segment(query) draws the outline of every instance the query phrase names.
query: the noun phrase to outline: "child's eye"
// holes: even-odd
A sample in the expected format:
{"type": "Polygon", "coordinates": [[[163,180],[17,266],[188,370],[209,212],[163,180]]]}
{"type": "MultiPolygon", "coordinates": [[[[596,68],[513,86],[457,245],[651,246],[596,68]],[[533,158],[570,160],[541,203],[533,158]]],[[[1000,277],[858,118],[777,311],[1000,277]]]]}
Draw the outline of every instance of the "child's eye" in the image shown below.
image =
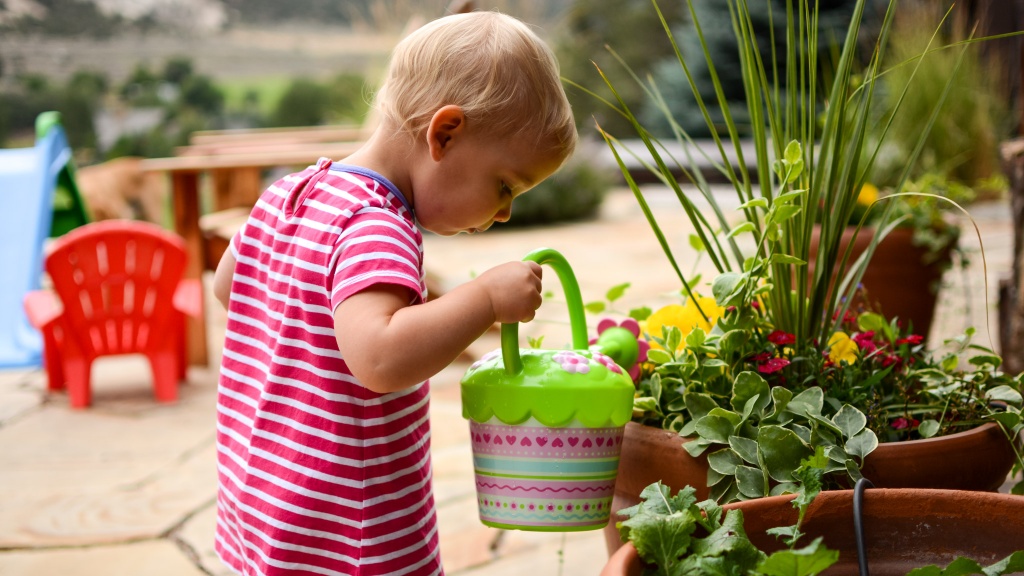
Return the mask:
{"type": "Polygon", "coordinates": [[[503,195],[512,195],[512,191],[510,187],[503,181],[500,184],[500,193],[503,195]]]}

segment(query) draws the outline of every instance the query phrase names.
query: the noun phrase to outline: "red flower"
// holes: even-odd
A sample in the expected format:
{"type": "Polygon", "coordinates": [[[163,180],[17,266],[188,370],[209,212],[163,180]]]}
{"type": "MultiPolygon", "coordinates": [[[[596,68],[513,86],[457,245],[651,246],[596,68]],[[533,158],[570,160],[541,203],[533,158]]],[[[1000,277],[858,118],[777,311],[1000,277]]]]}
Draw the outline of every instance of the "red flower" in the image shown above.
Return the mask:
{"type": "Polygon", "coordinates": [[[778,346],[782,346],[795,343],[795,335],[778,330],[775,330],[767,336],[768,341],[778,346]]]}
{"type": "Polygon", "coordinates": [[[751,307],[755,309],[755,310],[759,310],[760,309],[760,305],[758,301],[755,300],[751,302],[751,307]]]}
{"type": "Polygon", "coordinates": [[[921,423],[915,419],[908,419],[904,417],[899,417],[894,419],[890,426],[894,429],[901,430],[911,428],[915,428],[921,423]]]}
{"type": "Polygon", "coordinates": [[[924,341],[924,337],[920,335],[915,334],[911,334],[904,338],[897,339],[896,345],[908,344],[912,345],[916,345],[920,344],[924,341]]]}
{"type": "Polygon", "coordinates": [[[777,372],[790,364],[789,360],[784,358],[776,357],[768,360],[763,363],[759,364],[758,369],[759,372],[767,374],[777,372]]]}
{"type": "Polygon", "coordinates": [[[888,367],[895,364],[897,367],[902,363],[902,359],[898,356],[890,354],[883,354],[881,357],[881,362],[883,367],[888,367]]]}
{"type": "Polygon", "coordinates": [[[765,362],[769,360],[772,356],[767,352],[763,352],[753,356],[751,359],[752,362],[760,364],[765,362]]]}

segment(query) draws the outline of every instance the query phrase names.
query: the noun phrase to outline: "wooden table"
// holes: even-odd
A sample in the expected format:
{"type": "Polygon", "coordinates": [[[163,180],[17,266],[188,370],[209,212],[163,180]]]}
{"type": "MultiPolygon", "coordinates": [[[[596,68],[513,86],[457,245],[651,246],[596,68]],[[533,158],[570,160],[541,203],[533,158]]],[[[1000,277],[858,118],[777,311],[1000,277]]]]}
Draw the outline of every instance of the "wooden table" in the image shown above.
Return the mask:
{"type": "MultiPolygon", "coordinates": [[[[199,223],[202,212],[200,201],[200,179],[205,174],[218,183],[214,188],[214,209],[218,210],[245,205],[251,207],[262,191],[260,173],[263,169],[284,166],[291,167],[313,165],[321,156],[339,160],[353,153],[362,143],[354,141],[306,144],[285,144],[269,149],[252,150],[236,153],[198,154],[144,160],[141,165],[144,171],[165,173],[170,177],[174,230],[185,239],[188,258],[185,274],[187,278],[201,278],[204,271],[214,269],[217,262],[209,262],[206,256],[206,240],[199,223]]],[[[200,308],[203,312],[198,319],[188,318],[187,341],[189,364],[208,366],[208,357],[204,307],[201,301],[200,308]]]]}

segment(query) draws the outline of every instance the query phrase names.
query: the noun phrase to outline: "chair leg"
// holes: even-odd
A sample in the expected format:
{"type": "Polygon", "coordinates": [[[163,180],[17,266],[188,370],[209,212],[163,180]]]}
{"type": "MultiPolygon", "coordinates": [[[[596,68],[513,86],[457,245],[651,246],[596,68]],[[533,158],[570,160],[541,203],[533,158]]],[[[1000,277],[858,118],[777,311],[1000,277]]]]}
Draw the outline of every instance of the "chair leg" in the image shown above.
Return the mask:
{"type": "Polygon", "coordinates": [[[61,356],[56,339],[51,330],[44,333],[43,356],[43,363],[46,370],[48,379],[47,384],[47,388],[49,392],[56,392],[65,389],[65,379],[61,356]]]}
{"type": "Polygon", "coordinates": [[[65,359],[64,366],[66,380],[66,385],[69,397],[70,406],[75,409],[88,408],[91,404],[91,361],[84,358],[79,357],[75,358],[65,359]]]}
{"type": "Polygon", "coordinates": [[[175,402],[179,396],[177,392],[181,363],[178,358],[178,351],[175,346],[168,349],[152,353],[148,355],[153,374],[154,390],[157,401],[166,403],[175,402]]]}

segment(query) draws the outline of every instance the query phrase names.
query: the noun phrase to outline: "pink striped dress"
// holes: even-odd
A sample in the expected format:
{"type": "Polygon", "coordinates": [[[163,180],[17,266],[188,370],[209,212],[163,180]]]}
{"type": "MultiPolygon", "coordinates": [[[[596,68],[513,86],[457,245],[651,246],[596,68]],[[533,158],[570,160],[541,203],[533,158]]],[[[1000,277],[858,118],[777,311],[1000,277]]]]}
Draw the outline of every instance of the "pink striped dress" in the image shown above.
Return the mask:
{"type": "Polygon", "coordinates": [[[345,298],[379,282],[408,286],[417,303],[425,298],[421,236],[402,194],[379,174],[321,159],[317,165],[279,180],[266,190],[230,246],[237,261],[232,284],[217,401],[218,494],[215,548],[222,560],[240,574],[442,575],[431,481],[428,382],[397,393],[380,395],[365,389],[350,373],[336,343],[332,313],[345,298]]]}

